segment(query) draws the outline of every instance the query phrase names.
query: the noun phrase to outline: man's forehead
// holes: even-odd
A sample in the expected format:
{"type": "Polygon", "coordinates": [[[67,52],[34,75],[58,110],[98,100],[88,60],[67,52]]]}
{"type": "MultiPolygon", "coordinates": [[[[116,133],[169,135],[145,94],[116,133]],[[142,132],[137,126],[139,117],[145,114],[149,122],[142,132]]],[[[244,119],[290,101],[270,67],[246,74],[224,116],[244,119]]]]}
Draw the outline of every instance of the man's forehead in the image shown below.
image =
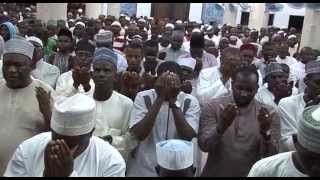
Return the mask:
{"type": "Polygon", "coordinates": [[[257,81],[257,76],[255,74],[246,72],[240,72],[242,73],[237,73],[236,77],[236,81],[238,82],[251,83],[253,82],[254,83],[258,82],[257,81]]]}

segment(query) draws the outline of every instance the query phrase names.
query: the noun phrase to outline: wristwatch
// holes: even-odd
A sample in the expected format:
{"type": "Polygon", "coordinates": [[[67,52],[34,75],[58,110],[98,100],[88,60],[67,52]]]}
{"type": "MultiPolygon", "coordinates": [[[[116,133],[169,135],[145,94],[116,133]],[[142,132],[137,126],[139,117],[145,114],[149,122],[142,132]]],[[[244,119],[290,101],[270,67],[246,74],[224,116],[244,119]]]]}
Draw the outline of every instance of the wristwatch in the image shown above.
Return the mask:
{"type": "Polygon", "coordinates": [[[174,104],[170,104],[169,106],[170,108],[175,109],[181,108],[181,106],[179,102],[177,100],[174,104]]]}

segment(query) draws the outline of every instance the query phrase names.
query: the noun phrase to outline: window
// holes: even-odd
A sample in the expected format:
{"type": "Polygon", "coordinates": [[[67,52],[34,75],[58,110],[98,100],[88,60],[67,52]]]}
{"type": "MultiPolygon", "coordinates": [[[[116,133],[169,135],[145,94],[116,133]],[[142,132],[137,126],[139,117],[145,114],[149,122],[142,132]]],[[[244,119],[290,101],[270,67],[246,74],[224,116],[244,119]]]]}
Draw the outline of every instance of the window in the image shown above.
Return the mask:
{"type": "Polygon", "coordinates": [[[250,13],[248,12],[242,12],[241,17],[241,19],[240,24],[243,25],[248,25],[249,23],[249,19],[250,13]]]}
{"type": "Polygon", "coordinates": [[[274,21],[274,14],[271,14],[269,15],[268,26],[272,26],[274,21]]]}

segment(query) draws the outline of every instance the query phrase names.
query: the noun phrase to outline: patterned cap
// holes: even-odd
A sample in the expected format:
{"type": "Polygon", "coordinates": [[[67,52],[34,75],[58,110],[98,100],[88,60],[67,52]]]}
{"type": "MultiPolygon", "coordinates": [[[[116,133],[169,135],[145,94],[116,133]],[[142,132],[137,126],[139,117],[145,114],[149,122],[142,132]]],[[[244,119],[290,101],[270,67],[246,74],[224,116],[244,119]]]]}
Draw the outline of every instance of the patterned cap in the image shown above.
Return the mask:
{"type": "Polygon", "coordinates": [[[101,60],[109,61],[111,63],[117,67],[117,56],[113,51],[109,49],[104,47],[99,47],[101,48],[96,49],[94,55],[94,61],[101,60]]]}
{"type": "Polygon", "coordinates": [[[299,121],[298,122],[298,141],[303,147],[312,152],[316,153],[320,153],[320,105],[314,105],[316,106],[311,106],[306,108],[303,113],[303,119],[299,121]]]}
{"type": "Polygon", "coordinates": [[[307,63],[305,68],[306,70],[306,74],[311,74],[320,73],[320,62],[318,61],[312,61],[307,63]]]}
{"type": "Polygon", "coordinates": [[[30,61],[31,59],[32,61],[34,48],[33,44],[28,41],[24,38],[19,36],[14,36],[14,37],[7,41],[4,45],[4,55],[7,54],[12,54],[12,53],[24,55],[28,57],[30,61]]]}
{"type": "Polygon", "coordinates": [[[272,62],[268,64],[266,68],[266,71],[265,76],[264,78],[270,75],[273,73],[280,72],[285,72],[283,69],[283,68],[280,63],[272,62]]]}

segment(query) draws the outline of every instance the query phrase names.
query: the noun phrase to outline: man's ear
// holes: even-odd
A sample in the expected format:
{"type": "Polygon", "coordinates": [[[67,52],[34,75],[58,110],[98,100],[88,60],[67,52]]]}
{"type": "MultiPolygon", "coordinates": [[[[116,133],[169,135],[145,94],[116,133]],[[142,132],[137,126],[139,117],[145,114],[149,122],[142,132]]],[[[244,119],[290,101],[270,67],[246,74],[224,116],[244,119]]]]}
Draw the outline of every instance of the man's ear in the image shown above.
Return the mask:
{"type": "Polygon", "coordinates": [[[160,176],[160,169],[158,165],[154,167],[156,168],[155,169],[158,176],[160,176]]]}

